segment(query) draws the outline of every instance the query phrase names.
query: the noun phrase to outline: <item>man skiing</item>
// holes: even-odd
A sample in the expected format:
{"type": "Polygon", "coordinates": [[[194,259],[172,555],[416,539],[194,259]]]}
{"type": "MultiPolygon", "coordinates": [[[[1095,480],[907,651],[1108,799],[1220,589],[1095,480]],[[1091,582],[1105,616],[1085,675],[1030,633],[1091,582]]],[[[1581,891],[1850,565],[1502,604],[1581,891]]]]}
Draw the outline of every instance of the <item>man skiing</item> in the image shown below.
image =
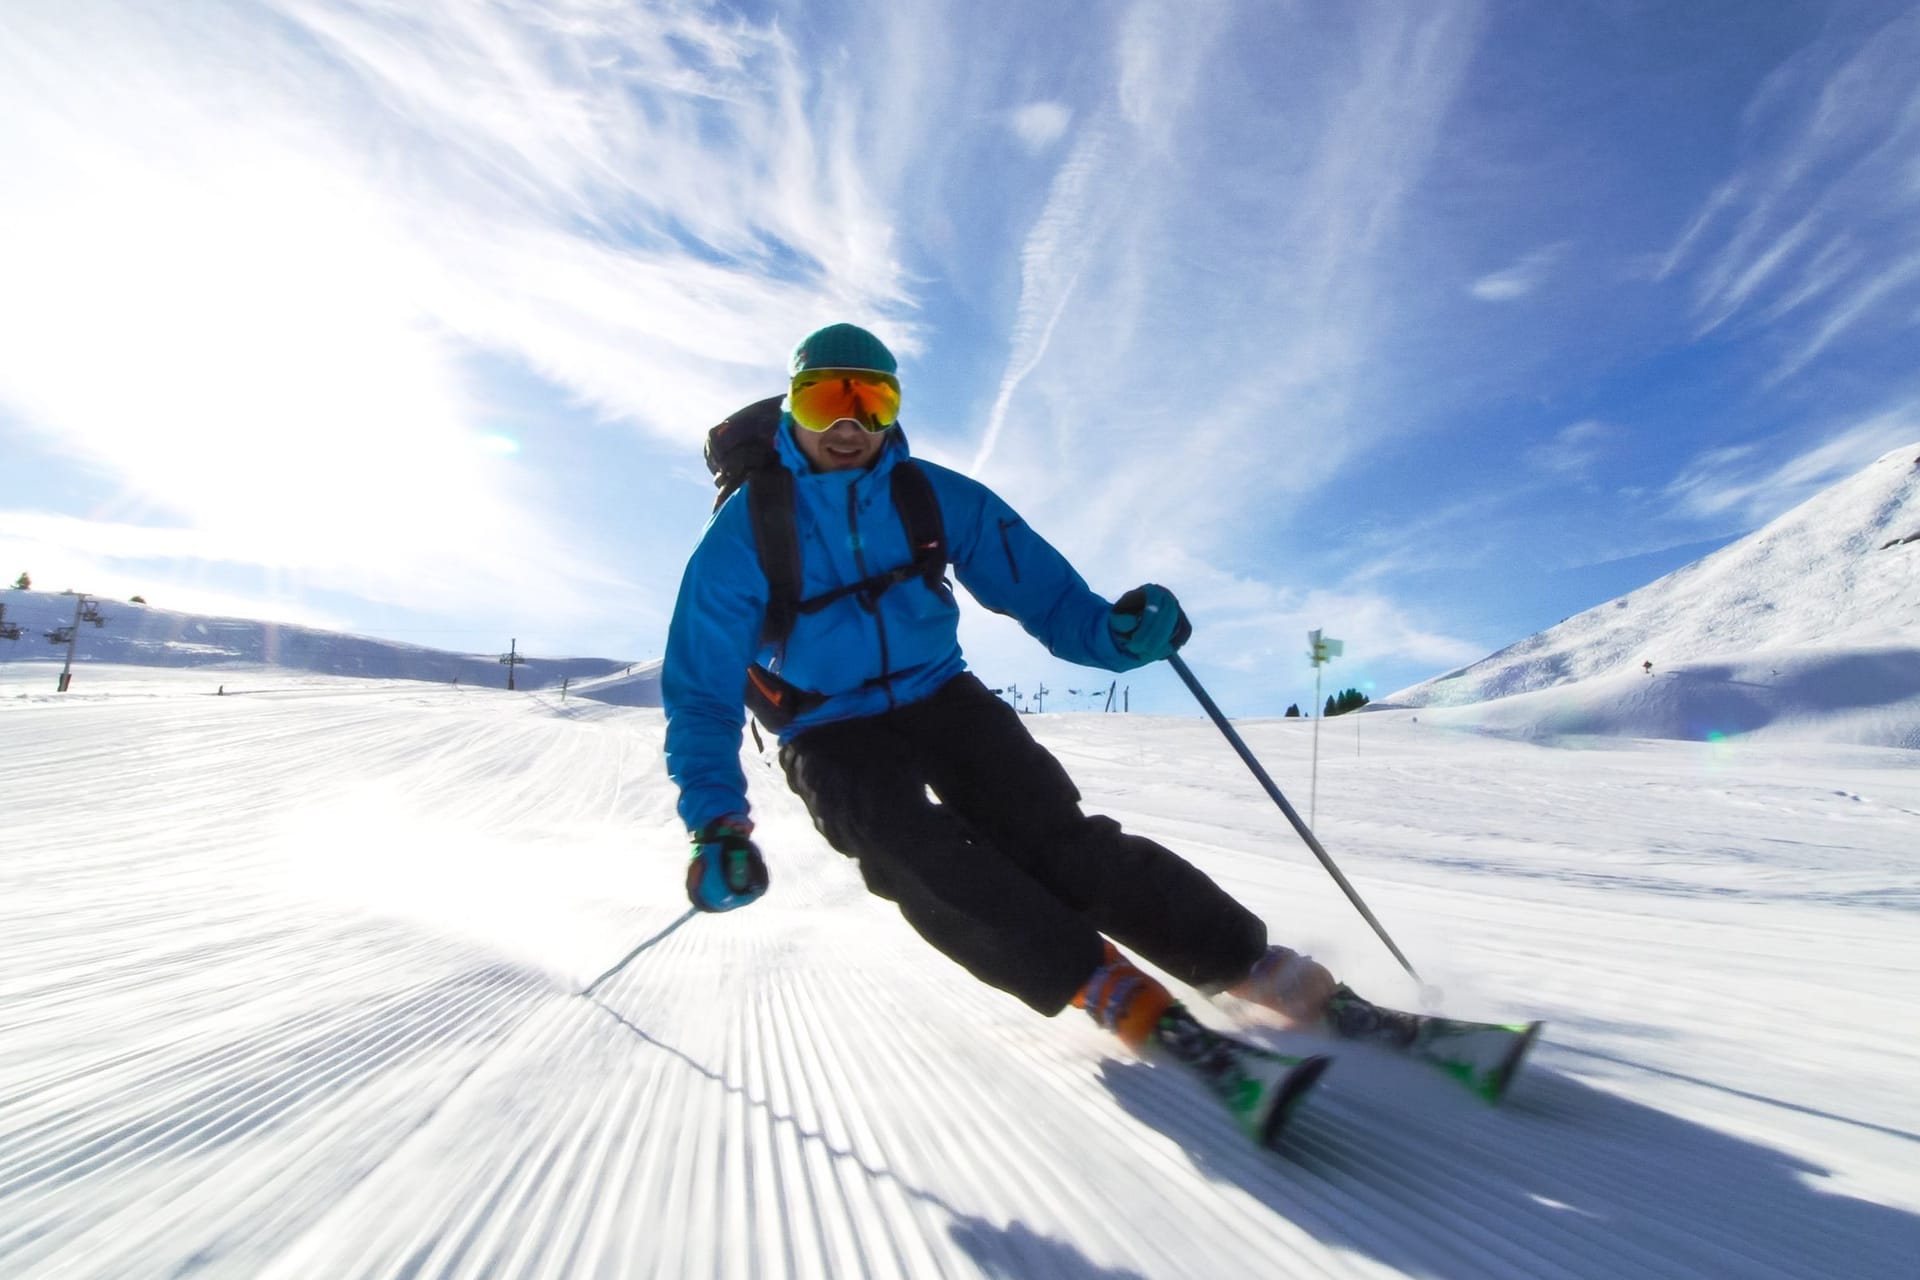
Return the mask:
{"type": "Polygon", "coordinates": [[[1048,1016],[1078,1005],[1137,1052],[1159,1047],[1191,1065],[1219,1046],[1162,984],[1122,955],[1123,946],[1206,994],[1229,992],[1302,1024],[1319,1021],[1336,987],[1326,968],[1268,940],[1263,922],[1176,854],[1102,816],[1084,814],[1074,783],[1010,708],[967,671],[957,637],[959,610],[947,583],[918,569],[891,472],[916,467],[931,484],[952,573],[986,607],[1011,616],[1060,659],[1119,672],[1169,657],[1190,635],[1190,625],[1170,590],[1148,583],[1111,602],[1095,594],[1062,556],[982,483],[910,456],[898,423],[900,392],[895,357],[870,331],[839,323],[810,334],[794,349],[775,447],[792,480],[792,526],[805,596],[783,639],[765,641],[771,585],[744,490],[720,506],[686,567],[670,628],[662,675],[667,762],[694,845],[686,887],[696,909],[722,912],[750,904],[768,889],[767,869],[754,843],[739,755],[746,700],[778,734],[782,770],[830,845],[856,860],[869,890],[893,902],[924,939],[979,978],[1048,1016]]]}

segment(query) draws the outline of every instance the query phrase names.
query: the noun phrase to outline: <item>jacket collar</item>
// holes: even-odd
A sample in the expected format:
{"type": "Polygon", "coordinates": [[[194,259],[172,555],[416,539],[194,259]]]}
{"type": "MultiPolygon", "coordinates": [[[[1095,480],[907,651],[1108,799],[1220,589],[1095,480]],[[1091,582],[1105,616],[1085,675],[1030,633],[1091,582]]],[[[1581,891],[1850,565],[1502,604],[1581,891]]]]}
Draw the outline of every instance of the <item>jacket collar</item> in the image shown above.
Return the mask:
{"type": "Polygon", "coordinates": [[[903,430],[897,425],[887,433],[887,440],[873,464],[864,470],[852,472],[816,472],[798,444],[794,433],[799,430],[789,414],[783,412],[776,436],[776,446],[782,462],[800,480],[841,480],[846,483],[853,483],[865,476],[881,477],[889,473],[898,460],[911,456],[903,430]]]}

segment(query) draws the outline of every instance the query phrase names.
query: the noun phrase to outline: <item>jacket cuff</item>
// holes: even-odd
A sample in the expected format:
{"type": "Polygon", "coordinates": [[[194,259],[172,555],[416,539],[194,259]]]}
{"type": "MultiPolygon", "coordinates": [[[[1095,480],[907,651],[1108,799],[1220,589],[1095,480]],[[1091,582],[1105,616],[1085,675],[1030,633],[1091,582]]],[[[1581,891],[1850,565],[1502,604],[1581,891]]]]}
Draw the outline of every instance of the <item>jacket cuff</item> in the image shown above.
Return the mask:
{"type": "Polygon", "coordinates": [[[746,818],[750,810],[743,797],[725,787],[699,788],[683,791],[678,809],[679,814],[689,833],[697,833],[715,820],[731,815],[746,818]]]}
{"type": "Polygon", "coordinates": [[[733,835],[743,838],[750,837],[755,825],[745,813],[733,812],[715,818],[703,824],[690,833],[695,844],[705,843],[725,835],[733,835]]]}

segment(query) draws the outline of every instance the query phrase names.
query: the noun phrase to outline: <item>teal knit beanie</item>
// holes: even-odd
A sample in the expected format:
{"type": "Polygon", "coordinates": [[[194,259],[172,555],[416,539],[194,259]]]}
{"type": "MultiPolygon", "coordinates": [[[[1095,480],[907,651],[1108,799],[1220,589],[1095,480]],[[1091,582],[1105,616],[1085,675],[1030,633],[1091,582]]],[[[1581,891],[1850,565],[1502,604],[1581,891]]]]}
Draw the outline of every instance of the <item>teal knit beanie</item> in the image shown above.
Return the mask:
{"type": "Polygon", "coordinates": [[[809,370],[826,369],[851,369],[870,370],[892,375],[897,375],[897,363],[894,356],[880,340],[867,330],[849,323],[838,323],[819,329],[801,340],[792,353],[789,373],[790,377],[809,370]]]}

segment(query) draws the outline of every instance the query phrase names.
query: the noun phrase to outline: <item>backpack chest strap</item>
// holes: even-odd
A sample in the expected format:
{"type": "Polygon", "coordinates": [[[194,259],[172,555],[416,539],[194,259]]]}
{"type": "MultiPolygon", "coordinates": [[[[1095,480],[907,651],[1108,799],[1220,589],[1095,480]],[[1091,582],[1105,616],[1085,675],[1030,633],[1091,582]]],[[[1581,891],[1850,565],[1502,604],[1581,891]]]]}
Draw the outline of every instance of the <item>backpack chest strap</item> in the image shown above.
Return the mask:
{"type": "Polygon", "coordinates": [[[793,474],[781,466],[756,473],[748,484],[748,500],[760,564],[770,587],[761,637],[764,644],[784,644],[799,616],[814,614],[842,599],[854,595],[869,612],[876,608],[880,597],[893,587],[920,577],[933,591],[941,590],[948,561],[944,520],[931,484],[923,470],[908,458],[896,463],[890,475],[890,494],[914,558],[905,564],[803,599],[801,551],[795,514],[795,483],[793,474]]]}

